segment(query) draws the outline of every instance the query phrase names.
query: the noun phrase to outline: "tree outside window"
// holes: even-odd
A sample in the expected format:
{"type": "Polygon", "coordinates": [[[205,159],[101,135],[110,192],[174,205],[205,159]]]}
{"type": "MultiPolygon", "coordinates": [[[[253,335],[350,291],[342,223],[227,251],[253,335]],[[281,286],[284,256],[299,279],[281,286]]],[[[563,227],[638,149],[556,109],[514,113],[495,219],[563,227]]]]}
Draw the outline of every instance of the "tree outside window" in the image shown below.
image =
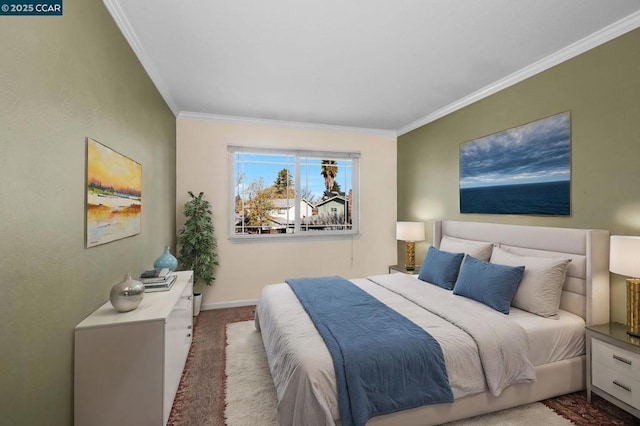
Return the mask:
{"type": "Polygon", "coordinates": [[[353,187],[356,180],[359,154],[355,153],[319,153],[303,151],[267,150],[234,147],[230,147],[230,161],[234,175],[232,237],[245,238],[284,234],[291,236],[309,236],[357,233],[357,217],[354,213],[354,202],[357,189],[353,187]]]}

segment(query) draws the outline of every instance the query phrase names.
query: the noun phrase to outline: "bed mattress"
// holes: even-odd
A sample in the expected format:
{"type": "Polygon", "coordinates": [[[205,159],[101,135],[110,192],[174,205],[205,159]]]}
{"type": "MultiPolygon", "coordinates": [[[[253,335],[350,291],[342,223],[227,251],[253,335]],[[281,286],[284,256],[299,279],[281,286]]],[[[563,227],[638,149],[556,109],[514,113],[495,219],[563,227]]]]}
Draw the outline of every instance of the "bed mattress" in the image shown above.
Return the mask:
{"type": "Polygon", "coordinates": [[[567,311],[559,310],[559,319],[549,319],[512,307],[508,317],[526,330],[529,338],[531,360],[535,366],[546,364],[583,355],[585,351],[585,321],[580,317],[567,311]]]}
{"type": "MultiPolygon", "coordinates": [[[[530,358],[534,365],[537,366],[575,357],[585,354],[585,330],[586,324],[583,318],[570,312],[561,309],[558,313],[559,319],[553,319],[539,316],[511,306],[508,318],[524,328],[528,334],[530,346],[530,358]]],[[[412,275],[412,279],[417,279],[417,275],[412,275]]]]}
{"type": "MultiPolygon", "coordinates": [[[[312,322],[287,284],[277,284],[265,287],[257,307],[256,324],[261,330],[278,398],[278,413],[280,424],[330,425],[339,419],[335,375],[330,354],[312,322]]],[[[468,356],[459,356],[460,352],[477,352],[476,343],[466,332],[458,329],[452,331],[450,325],[446,320],[424,311],[420,306],[366,278],[350,280],[379,300],[408,318],[427,331],[442,344],[453,393],[456,399],[485,391],[487,386],[479,357],[470,362],[468,356]],[[456,351],[446,351],[446,347],[455,347],[456,351]]],[[[558,320],[544,318],[513,308],[512,313],[504,318],[516,323],[526,330],[529,341],[531,364],[538,365],[578,356],[584,353],[584,321],[578,316],[562,311],[558,320]]],[[[398,286],[413,285],[435,286],[420,282],[405,274],[393,274],[393,280],[397,281],[398,286]]],[[[481,309],[492,309],[466,298],[464,303],[475,303],[481,309]]],[[[389,280],[391,276],[386,275],[384,279],[389,280]]]]}

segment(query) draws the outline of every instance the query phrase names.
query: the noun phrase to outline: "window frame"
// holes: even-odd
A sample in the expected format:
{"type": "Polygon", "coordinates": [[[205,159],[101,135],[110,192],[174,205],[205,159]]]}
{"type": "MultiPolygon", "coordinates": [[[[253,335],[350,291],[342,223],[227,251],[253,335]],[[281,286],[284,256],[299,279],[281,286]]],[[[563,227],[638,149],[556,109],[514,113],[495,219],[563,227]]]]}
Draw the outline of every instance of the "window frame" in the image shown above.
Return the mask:
{"type": "Polygon", "coordinates": [[[228,183],[229,205],[229,221],[228,226],[229,240],[233,242],[247,242],[259,240],[266,241],[273,241],[287,239],[294,240],[301,239],[305,240],[314,239],[351,239],[360,235],[360,206],[359,197],[360,189],[359,182],[360,152],[325,151],[279,148],[265,148],[245,146],[228,145],[228,183]],[[294,199],[295,211],[294,233],[260,234],[235,234],[236,222],[235,206],[236,192],[236,162],[235,157],[236,153],[275,155],[284,155],[294,157],[294,188],[301,188],[300,163],[300,157],[306,157],[340,160],[351,160],[351,230],[326,230],[314,232],[300,230],[301,220],[300,202],[301,200],[300,191],[296,190],[294,199]]]}

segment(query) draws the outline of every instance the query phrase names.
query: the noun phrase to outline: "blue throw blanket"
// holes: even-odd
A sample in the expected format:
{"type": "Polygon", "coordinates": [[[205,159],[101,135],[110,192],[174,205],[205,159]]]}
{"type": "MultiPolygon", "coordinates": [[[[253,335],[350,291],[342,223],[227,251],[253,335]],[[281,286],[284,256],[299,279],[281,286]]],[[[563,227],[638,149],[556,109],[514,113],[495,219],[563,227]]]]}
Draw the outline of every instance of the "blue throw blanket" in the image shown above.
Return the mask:
{"type": "Polygon", "coordinates": [[[408,319],[345,279],[335,276],[331,277],[292,279],[286,281],[294,292],[317,328],[331,354],[336,373],[340,418],[343,426],[364,425],[369,418],[427,404],[454,402],[440,345],[431,335],[408,319]]]}

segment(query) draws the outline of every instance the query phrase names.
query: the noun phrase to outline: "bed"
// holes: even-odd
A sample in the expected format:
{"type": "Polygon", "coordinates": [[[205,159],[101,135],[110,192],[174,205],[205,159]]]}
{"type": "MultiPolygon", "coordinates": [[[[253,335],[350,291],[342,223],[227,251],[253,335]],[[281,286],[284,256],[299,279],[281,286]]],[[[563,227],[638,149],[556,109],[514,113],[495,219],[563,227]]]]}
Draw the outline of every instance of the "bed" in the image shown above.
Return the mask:
{"type": "MultiPolygon", "coordinates": [[[[350,280],[355,285],[429,332],[442,346],[455,402],[420,406],[370,418],[367,425],[434,425],[508,408],[580,390],[585,389],[584,326],[609,322],[608,231],[439,220],[433,223],[433,247],[443,249],[442,253],[458,251],[480,256],[474,251],[476,245],[505,256],[520,256],[534,262],[540,257],[542,263],[550,259],[566,261],[558,293],[559,308],[554,312],[531,313],[527,300],[538,295],[525,294],[524,309],[511,306],[507,316],[482,303],[463,297],[405,274],[390,274],[350,280]],[[423,309],[422,301],[434,298],[438,292],[447,300],[437,305],[463,301],[460,309],[446,308],[450,311],[486,313],[489,322],[498,315],[525,332],[529,348],[529,363],[534,374],[520,374],[519,379],[495,389],[491,385],[492,377],[483,371],[483,360],[461,361],[448,345],[475,346],[467,329],[452,330],[446,320],[423,309]],[[431,293],[423,295],[424,287],[431,293]]],[[[281,425],[326,425],[341,424],[336,381],[336,373],[330,353],[306,311],[287,283],[267,285],[261,294],[256,311],[256,326],[261,332],[278,399],[278,420],[281,425]]]]}

